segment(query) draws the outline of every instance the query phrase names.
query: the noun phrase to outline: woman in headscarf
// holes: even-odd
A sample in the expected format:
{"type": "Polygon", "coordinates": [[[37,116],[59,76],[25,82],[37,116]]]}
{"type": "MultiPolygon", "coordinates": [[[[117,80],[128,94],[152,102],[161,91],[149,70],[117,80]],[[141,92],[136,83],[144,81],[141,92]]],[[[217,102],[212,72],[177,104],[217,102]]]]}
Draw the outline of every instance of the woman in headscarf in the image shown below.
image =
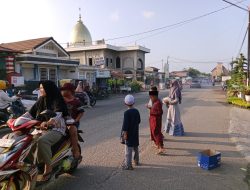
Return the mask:
{"type": "Polygon", "coordinates": [[[167,117],[165,125],[165,129],[166,133],[169,133],[169,135],[176,136],[183,136],[184,134],[184,130],[183,125],[181,121],[181,117],[180,113],[179,104],[181,104],[182,98],[182,96],[178,81],[176,80],[175,80],[171,82],[171,86],[170,91],[169,98],[164,98],[164,103],[169,106],[168,110],[167,117]]]}
{"type": "Polygon", "coordinates": [[[77,87],[75,91],[75,93],[80,93],[84,94],[84,99],[86,102],[88,107],[91,108],[89,95],[86,93],[85,88],[88,89],[89,87],[89,85],[84,86],[82,81],[79,81],[77,87]]]}
{"type": "Polygon", "coordinates": [[[38,163],[45,163],[44,174],[43,172],[42,178],[38,181],[47,181],[51,178],[52,170],[51,162],[52,156],[51,146],[60,140],[65,134],[66,126],[64,118],[68,116],[68,112],[67,107],[61,94],[60,91],[53,81],[42,81],[39,88],[41,96],[28,112],[24,116],[32,118],[37,118],[42,111],[48,110],[52,111],[56,113],[55,117],[48,118],[48,120],[42,120],[40,127],[43,131],[43,135],[38,139],[37,147],[38,151],[38,163]],[[52,130],[47,130],[49,126],[53,126],[52,130]]]}
{"type": "Polygon", "coordinates": [[[83,93],[84,91],[83,86],[83,82],[81,81],[79,81],[77,87],[75,91],[77,93],[83,93]]]}

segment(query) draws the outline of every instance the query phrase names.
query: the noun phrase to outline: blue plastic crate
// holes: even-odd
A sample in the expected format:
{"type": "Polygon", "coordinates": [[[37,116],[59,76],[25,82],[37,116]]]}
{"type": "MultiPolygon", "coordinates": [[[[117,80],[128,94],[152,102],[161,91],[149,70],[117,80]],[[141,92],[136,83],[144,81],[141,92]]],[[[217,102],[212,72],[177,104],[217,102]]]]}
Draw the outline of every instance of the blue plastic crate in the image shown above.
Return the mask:
{"type": "Polygon", "coordinates": [[[199,152],[197,160],[198,162],[198,166],[204,169],[209,170],[219,167],[221,164],[221,154],[220,152],[208,149],[209,150],[205,150],[201,152],[199,152]]]}

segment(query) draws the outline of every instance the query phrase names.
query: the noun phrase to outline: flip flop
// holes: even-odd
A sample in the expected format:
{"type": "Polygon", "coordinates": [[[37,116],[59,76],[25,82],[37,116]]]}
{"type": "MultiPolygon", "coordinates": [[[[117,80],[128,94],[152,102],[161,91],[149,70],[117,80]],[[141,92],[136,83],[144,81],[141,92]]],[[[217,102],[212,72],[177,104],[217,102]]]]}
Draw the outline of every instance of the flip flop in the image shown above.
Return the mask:
{"type": "Polygon", "coordinates": [[[157,155],[162,155],[166,154],[162,151],[160,151],[155,154],[157,155]]]}
{"type": "Polygon", "coordinates": [[[53,172],[49,172],[49,173],[42,175],[41,176],[40,180],[38,177],[37,181],[40,183],[44,183],[47,182],[51,179],[53,175],[52,176],[53,172]]]}

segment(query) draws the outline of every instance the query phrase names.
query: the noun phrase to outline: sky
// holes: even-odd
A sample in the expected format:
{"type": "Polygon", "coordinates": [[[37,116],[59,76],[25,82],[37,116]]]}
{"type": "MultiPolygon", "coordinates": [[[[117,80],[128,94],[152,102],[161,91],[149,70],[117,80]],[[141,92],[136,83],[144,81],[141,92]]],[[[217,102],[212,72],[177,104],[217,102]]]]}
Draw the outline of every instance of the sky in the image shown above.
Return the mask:
{"type": "MultiPolygon", "coordinates": [[[[221,0],[112,0],[7,0],[9,1],[0,0],[0,43],[4,43],[43,37],[52,37],[63,46],[69,41],[71,31],[79,17],[79,7],[81,10],[82,20],[89,30],[93,40],[106,39],[108,44],[125,46],[137,44],[148,48],[152,51],[146,55],[146,66],[153,66],[162,69],[162,64],[168,61],[171,71],[192,67],[198,69],[203,72],[209,72],[215,67],[217,62],[224,62],[225,67],[229,67],[229,62],[238,55],[248,23],[248,12],[233,6],[218,12],[184,24],[171,27],[165,27],[171,25],[200,16],[230,5],[221,0]],[[141,33],[162,27],[166,28],[138,35],[114,40],[107,40],[119,37],[141,33]]],[[[250,4],[250,0],[246,0],[237,5],[247,8],[250,4]]],[[[247,49],[247,38],[242,48],[242,52],[246,55],[247,49]]],[[[241,0],[231,0],[231,2],[238,2],[241,0]]]]}

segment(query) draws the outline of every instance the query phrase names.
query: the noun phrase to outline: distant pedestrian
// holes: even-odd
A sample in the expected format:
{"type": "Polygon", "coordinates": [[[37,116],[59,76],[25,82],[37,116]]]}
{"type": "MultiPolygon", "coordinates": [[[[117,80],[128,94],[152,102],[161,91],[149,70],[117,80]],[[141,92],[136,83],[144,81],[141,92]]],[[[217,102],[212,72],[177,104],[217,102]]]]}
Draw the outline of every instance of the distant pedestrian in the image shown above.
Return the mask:
{"type": "Polygon", "coordinates": [[[125,170],[133,170],[132,161],[132,153],[134,150],[134,164],[135,166],[139,165],[139,148],[138,150],[139,142],[139,125],[141,121],[139,111],[135,108],[133,106],[135,102],[135,98],[131,95],[127,95],[124,100],[125,104],[128,108],[128,110],[124,112],[124,117],[122,129],[122,138],[124,139],[125,143],[125,161],[122,167],[125,170]]]}
{"type": "Polygon", "coordinates": [[[169,135],[176,136],[183,136],[184,134],[184,130],[183,125],[181,121],[181,116],[179,106],[180,103],[181,105],[182,97],[181,90],[180,88],[177,80],[175,80],[171,82],[171,86],[170,91],[169,98],[164,98],[163,100],[165,104],[169,107],[168,110],[167,117],[165,125],[165,129],[164,129],[166,133],[169,133],[169,135]]]}
{"type": "Polygon", "coordinates": [[[162,108],[162,104],[158,97],[158,91],[156,90],[152,91],[149,91],[149,95],[152,102],[152,106],[150,110],[150,116],[149,120],[150,124],[151,137],[155,144],[157,148],[157,154],[162,154],[163,152],[164,145],[163,144],[163,135],[161,131],[162,125],[162,116],[163,112],[162,108]]]}

